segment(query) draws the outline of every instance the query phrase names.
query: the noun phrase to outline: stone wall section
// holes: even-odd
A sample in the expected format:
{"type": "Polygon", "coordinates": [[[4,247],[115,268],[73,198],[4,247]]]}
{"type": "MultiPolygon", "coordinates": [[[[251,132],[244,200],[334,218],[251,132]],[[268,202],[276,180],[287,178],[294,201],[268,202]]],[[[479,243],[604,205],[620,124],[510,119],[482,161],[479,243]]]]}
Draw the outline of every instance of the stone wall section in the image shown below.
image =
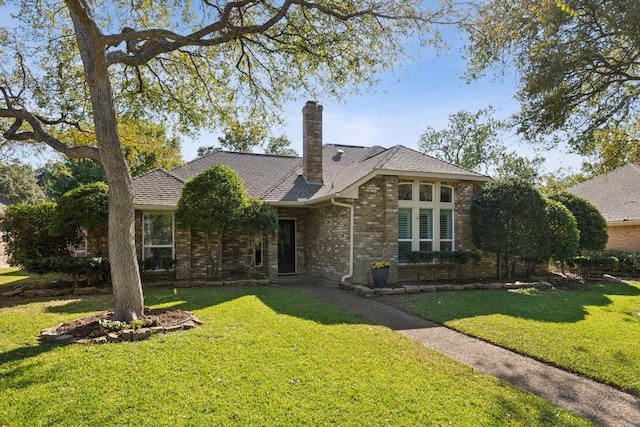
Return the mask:
{"type": "Polygon", "coordinates": [[[606,247],[607,250],[615,250],[633,252],[640,252],[640,224],[635,224],[631,225],[609,225],[608,230],[609,238],[606,247]]]}

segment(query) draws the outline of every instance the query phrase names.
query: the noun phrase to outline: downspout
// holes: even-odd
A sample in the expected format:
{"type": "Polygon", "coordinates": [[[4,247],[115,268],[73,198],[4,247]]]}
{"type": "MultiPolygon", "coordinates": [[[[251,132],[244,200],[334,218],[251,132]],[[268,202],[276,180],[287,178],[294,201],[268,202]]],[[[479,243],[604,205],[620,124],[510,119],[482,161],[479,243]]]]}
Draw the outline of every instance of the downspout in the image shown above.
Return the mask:
{"type": "Polygon", "coordinates": [[[341,278],[341,282],[344,282],[352,277],[354,272],[354,210],[354,206],[352,205],[335,201],[335,197],[331,199],[332,204],[338,206],[348,208],[350,209],[350,246],[349,253],[350,251],[349,260],[349,273],[341,278]]]}

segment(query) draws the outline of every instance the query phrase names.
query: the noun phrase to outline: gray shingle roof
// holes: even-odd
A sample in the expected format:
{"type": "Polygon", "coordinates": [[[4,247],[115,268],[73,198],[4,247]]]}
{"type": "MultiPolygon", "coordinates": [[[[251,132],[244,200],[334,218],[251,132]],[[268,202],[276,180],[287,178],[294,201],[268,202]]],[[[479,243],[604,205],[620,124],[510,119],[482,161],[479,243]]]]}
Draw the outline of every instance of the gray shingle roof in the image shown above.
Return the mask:
{"type": "Polygon", "coordinates": [[[607,222],[640,221],[640,165],[631,163],[621,167],[609,173],[591,179],[576,185],[566,190],[588,200],[598,208],[607,222]]]}
{"type": "Polygon", "coordinates": [[[323,184],[308,184],[303,176],[302,159],[298,157],[275,156],[259,154],[226,152],[220,151],[195,160],[168,172],[156,170],[134,178],[135,204],[149,206],[176,206],[184,181],[217,164],[224,164],[235,170],[243,181],[249,196],[259,198],[271,202],[297,202],[303,199],[311,201],[334,195],[351,187],[372,174],[383,173],[410,176],[429,174],[435,177],[487,181],[488,177],[437,159],[402,146],[397,146],[387,149],[378,146],[372,147],[362,147],[328,144],[323,146],[323,184]]]}

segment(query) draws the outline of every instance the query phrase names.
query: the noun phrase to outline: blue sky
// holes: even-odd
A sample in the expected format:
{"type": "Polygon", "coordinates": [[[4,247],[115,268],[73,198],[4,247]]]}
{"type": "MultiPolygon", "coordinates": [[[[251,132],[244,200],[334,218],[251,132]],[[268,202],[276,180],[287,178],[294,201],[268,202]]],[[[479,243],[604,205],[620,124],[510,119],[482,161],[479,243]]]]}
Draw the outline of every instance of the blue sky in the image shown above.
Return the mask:
{"type": "MultiPolygon", "coordinates": [[[[388,147],[399,144],[418,150],[418,139],[428,126],[438,130],[448,127],[448,116],[462,110],[474,113],[490,105],[495,108],[494,118],[503,119],[518,111],[518,104],[514,98],[516,83],[512,75],[500,80],[488,78],[469,84],[462,78],[466,65],[457,51],[450,51],[440,56],[424,56],[403,70],[383,75],[375,93],[345,97],[341,103],[331,100],[317,99],[323,106],[323,137],[325,143],[368,146],[377,145],[388,147]]],[[[307,99],[300,100],[286,105],[283,115],[287,122],[285,134],[292,142],[292,147],[302,154],[302,108],[307,99]]],[[[559,168],[571,168],[576,173],[580,168],[582,157],[567,153],[566,146],[542,153],[545,158],[544,172],[551,172],[559,168]]],[[[203,134],[198,141],[183,140],[183,156],[186,161],[194,159],[198,146],[217,145],[217,135],[203,134]]],[[[531,146],[521,143],[517,135],[509,135],[504,141],[507,146],[523,155],[533,156],[534,151],[531,146]]]]}

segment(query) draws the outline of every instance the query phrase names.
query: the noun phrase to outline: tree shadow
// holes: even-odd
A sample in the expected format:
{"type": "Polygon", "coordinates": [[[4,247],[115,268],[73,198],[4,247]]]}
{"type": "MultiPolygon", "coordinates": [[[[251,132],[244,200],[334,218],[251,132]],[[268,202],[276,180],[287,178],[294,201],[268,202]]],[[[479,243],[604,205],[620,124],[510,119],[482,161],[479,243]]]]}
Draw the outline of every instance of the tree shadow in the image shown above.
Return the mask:
{"type": "MultiPolygon", "coordinates": [[[[150,289],[145,291],[145,305],[149,307],[161,307],[195,312],[236,300],[248,296],[254,296],[278,314],[290,316],[326,325],[345,324],[372,324],[358,315],[317,298],[299,291],[282,288],[255,287],[237,288],[220,288],[202,287],[200,288],[166,288],[150,289]]],[[[95,313],[113,309],[113,299],[111,295],[68,296],[69,303],[47,307],[44,311],[63,315],[95,313]]],[[[55,348],[60,345],[48,343],[42,343],[35,345],[24,346],[0,354],[0,366],[14,361],[32,358],[55,348]]],[[[15,375],[8,373],[9,377],[15,375]]],[[[35,335],[40,331],[34,331],[35,335]]]]}
{"type": "Polygon", "coordinates": [[[574,323],[585,319],[588,313],[587,306],[598,306],[603,307],[612,303],[610,296],[640,296],[640,288],[632,285],[619,283],[590,285],[583,289],[575,290],[542,290],[530,289],[508,290],[482,290],[458,292],[443,296],[437,293],[431,294],[423,294],[407,299],[413,312],[418,315],[442,323],[455,320],[495,314],[500,314],[512,317],[544,322],[563,323],[574,323]]]}

